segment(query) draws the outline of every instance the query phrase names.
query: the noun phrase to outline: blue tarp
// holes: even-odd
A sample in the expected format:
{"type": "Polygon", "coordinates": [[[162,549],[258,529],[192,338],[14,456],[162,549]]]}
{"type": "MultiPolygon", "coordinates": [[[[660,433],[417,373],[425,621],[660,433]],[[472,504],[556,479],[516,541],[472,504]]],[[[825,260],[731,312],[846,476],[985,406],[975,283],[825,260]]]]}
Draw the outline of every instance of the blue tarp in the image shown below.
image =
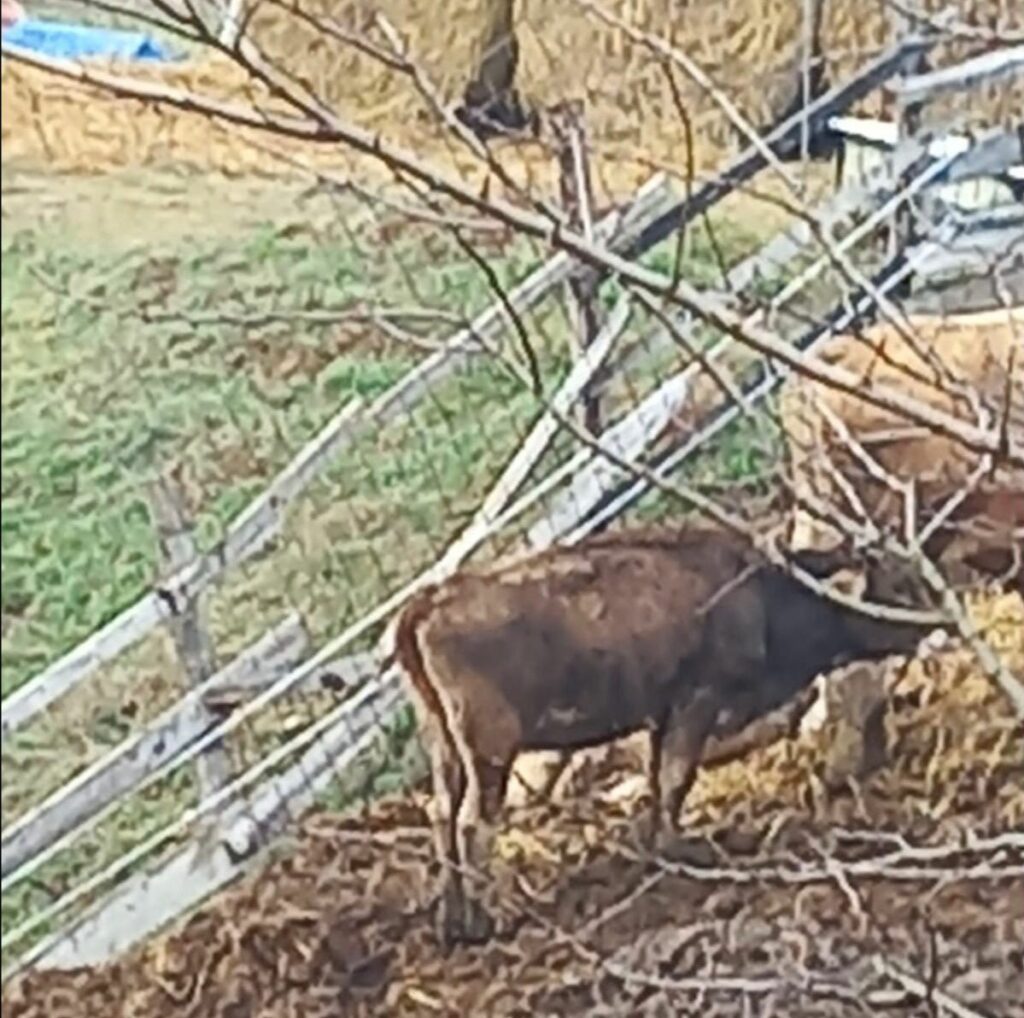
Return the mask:
{"type": "Polygon", "coordinates": [[[112,58],[130,61],[174,61],[180,57],[168,49],[160,42],[143,33],[109,29],[25,18],[2,30],[3,43],[51,56],[68,59],[93,58],[112,58]]]}

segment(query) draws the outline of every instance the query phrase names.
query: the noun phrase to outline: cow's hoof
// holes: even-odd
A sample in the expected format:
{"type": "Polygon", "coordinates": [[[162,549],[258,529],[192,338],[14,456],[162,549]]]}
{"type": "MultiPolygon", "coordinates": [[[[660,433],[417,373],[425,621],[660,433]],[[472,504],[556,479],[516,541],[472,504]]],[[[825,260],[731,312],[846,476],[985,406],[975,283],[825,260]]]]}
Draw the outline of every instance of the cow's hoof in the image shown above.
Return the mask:
{"type": "Polygon", "coordinates": [[[478,945],[487,942],[493,935],[495,928],[494,920],[479,903],[452,892],[444,892],[438,902],[437,919],[437,929],[438,939],[446,951],[460,945],[478,945]]]}
{"type": "Polygon", "coordinates": [[[468,944],[483,944],[491,939],[495,931],[495,920],[480,904],[474,901],[468,901],[465,914],[463,927],[464,931],[464,942],[468,944]]]}
{"type": "Polygon", "coordinates": [[[450,887],[443,890],[436,904],[435,921],[437,937],[443,948],[448,950],[460,942],[464,911],[464,903],[461,895],[450,887]]]}

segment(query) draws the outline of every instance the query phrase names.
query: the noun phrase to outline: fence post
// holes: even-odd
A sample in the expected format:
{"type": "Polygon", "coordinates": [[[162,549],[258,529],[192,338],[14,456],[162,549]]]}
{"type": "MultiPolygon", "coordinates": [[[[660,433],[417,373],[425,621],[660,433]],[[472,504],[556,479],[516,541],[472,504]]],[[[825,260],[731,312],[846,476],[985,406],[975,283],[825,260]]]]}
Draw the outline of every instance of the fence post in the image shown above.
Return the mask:
{"type": "MultiPolygon", "coordinates": [[[[156,533],[161,576],[169,576],[195,561],[199,555],[193,532],[194,527],[181,486],[166,472],[149,485],[150,511],[156,533]]],[[[216,661],[213,643],[203,617],[200,594],[174,604],[168,626],[180,663],[191,688],[197,688],[216,672],[216,661]]],[[[196,760],[200,800],[226,785],[230,777],[230,762],[223,744],[215,742],[196,760]]],[[[211,727],[218,719],[217,714],[210,712],[211,727]]]]}
{"type": "MultiPolygon", "coordinates": [[[[580,232],[589,240],[593,234],[593,192],[588,149],[584,121],[584,103],[580,100],[569,100],[551,110],[551,125],[557,148],[561,204],[573,229],[580,232]]],[[[581,268],[571,275],[566,285],[570,324],[570,333],[574,356],[577,360],[593,342],[601,329],[601,314],[598,293],[599,275],[591,269],[581,268]]],[[[580,403],[580,421],[593,435],[601,431],[600,399],[595,393],[600,387],[601,378],[595,377],[582,392],[580,403]]]]}

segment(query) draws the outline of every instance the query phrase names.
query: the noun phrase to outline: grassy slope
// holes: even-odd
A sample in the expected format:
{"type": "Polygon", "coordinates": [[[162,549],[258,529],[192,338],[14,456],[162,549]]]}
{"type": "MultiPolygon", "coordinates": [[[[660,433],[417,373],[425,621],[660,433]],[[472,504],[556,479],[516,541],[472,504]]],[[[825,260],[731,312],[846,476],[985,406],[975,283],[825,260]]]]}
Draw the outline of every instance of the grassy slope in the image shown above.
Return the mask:
{"type": "Polygon", "coordinates": [[[265,328],[141,321],[137,315],[178,309],[189,315],[341,307],[360,300],[474,309],[486,298],[468,265],[449,265],[443,249],[418,259],[412,243],[398,262],[373,257],[342,231],[292,230],[259,221],[245,223],[226,240],[178,238],[98,254],[86,244],[68,243],[59,219],[51,229],[5,229],[3,259],[3,529],[4,695],[139,595],[153,575],[155,552],[144,497],[144,482],[158,464],[184,460],[186,481],[207,536],[234,514],[326,419],[355,395],[372,399],[420,357],[420,351],[341,330],[283,323],[265,328]],[[410,295],[406,272],[416,278],[417,299],[410,295]]]}

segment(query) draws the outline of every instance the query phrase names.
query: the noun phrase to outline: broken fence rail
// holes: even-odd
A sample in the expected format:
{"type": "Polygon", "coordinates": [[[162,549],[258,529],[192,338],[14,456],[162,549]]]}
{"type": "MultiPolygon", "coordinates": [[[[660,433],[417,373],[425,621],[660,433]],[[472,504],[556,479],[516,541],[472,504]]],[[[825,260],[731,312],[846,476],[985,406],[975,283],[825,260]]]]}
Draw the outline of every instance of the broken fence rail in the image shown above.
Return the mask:
{"type": "Polygon", "coordinates": [[[1024,45],[1002,47],[953,65],[927,72],[897,78],[888,85],[889,90],[905,105],[917,104],[935,99],[941,95],[951,91],[958,91],[1011,77],[1024,76],[1024,45]]]}

